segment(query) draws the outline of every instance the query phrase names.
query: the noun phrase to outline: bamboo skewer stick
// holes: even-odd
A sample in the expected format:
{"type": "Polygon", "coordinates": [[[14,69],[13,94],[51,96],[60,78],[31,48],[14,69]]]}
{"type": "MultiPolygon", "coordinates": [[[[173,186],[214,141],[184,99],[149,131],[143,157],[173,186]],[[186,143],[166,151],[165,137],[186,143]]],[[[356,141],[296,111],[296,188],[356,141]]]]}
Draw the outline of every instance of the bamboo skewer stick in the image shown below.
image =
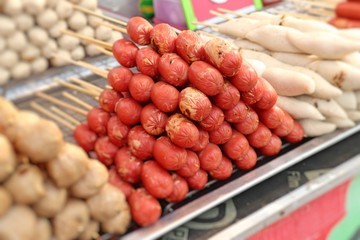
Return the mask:
{"type": "MultiPolygon", "coordinates": [[[[70,58],[63,59],[67,61],[72,64],[86,68],[93,72],[95,74],[106,79],[108,74],[108,71],[102,68],[88,63],[83,61],[76,61],[70,58]]],[[[56,55],[54,56],[58,57],[60,56],[56,55]]]]}
{"type": "Polygon", "coordinates": [[[323,2],[308,0],[291,0],[292,3],[296,3],[309,5],[314,6],[327,8],[334,9],[336,8],[337,4],[329,2],[323,2]]]}
{"type": "Polygon", "coordinates": [[[109,56],[112,57],[114,56],[112,52],[101,47],[97,46],[96,45],[96,49],[104,54],[109,56]]]}
{"type": "Polygon", "coordinates": [[[63,93],[62,91],[62,95],[66,98],[80,105],[84,108],[88,110],[91,110],[93,107],[89,104],[83,101],[71,94],[64,91],[63,93]]]}
{"type": "Polygon", "coordinates": [[[112,24],[108,22],[102,21],[98,21],[98,24],[101,25],[108,27],[114,30],[122,33],[127,34],[127,29],[125,28],[120,27],[112,24]]]}
{"type": "Polygon", "coordinates": [[[81,124],[80,121],[79,121],[68,114],[62,110],[54,106],[51,106],[50,109],[54,112],[61,116],[65,119],[69,121],[70,122],[74,123],[75,125],[79,125],[81,124]]]}
{"type": "Polygon", "coordinates": [[[59,123],[60,123],[67,127],[71,130],[74,130],[75,128],[75,126],[70,123],[66,121],[60,117],[58,115],[54,114],[35,102],[31,102],[30,105],[32,108],[39,112],[56,121],[59,123]]]}
{"type": "Polygon", "coordinates": [[[93,84],[78,78],[74,77],[71,77],[68,79],[76,83],[77,83],[85,88],[87,88],[91,90],[98,91],[100,94],[103,90],[102,88],[97,86],[93,84]]]}
{"type": "Polygon", "coordinates": [[[64,107],[75,112],[84,116],[88,115],[86,114],[88,113],[84,110],[62,101],[51,96],[42,92],[36,92],[35,95],[36,96],[43,99],[53,103],[54,104],[64,107]]]}
{"type": "Polygon", "coordinates": [[[225,19],[229,20],[233,19],[233,18],[222,13],[217,12],[217,11],[212,10],[208,11],[211,13],[209,14],[212,14],[216,16],[218,16],[225,19]]]}
{"type": "Polygon", "coordinates": [[[112,44],[107,42],[102,41],[88,36],[71,31],[67,30],[62,30],[62,33],[78,38],[89,44],[92,44],[103,47],[103,48],[111,50],[112,48],[112,44]]]}
{"type": "Polygon", "coordinates": [[[91,96],[95,97],[99,96],[99,93],[97,92],[92,91],[81,87],[64,81],[58,79],[54,79],[54,82],[56,82],[60,85],[71,89],[80,92],[84,93],[91,96]]]}
{"type": "Polygon", "coordinates": [[[194,24],[201,25],[208,27],[214,28],[218,28],[218,25],[217,24],[204,22],[193,21],[192,23],[194,24]]]}
{"type": "Polygon", "coordinates": [[[287,12],[284,12],[280,10],[274,9],[274,13],[279,14],[283,14],[287,16],[291,16],[296,17],[302,19],[311,19],[319,21],[325,21],[327,20],[323,18],[325,17],[315,16],[311,15],[302,13],[286,11],[287,12]]]}
{"type": "Polygon", "coordinates": [[[330,16],[334,16],[335,12],[331,10],[321,9],[315,9],[310,6],[311,7],[302,6],[299,4],[295,4],[296,9],[301,10],[303,10],[309,13],[319,15],[330,16]]]}
{"type": "Polygon", "coordinates": [[[126,26],[127,24],[126,22],[119,20],[103,15],[97,13],[93,11],[87,9],[78,5],[75,5],[74,3],[73,8],[75,9],[88,14],[91,15],[107,20],[118,24],[126,26]]]}
{"type": "Polygon", "coordinates": [[[234,11],[222,8],[218,8],[216,9],[220,12],[232,14],[237,16],[242,17],[246,16],[248,14],[241,13],[234,11]]]}

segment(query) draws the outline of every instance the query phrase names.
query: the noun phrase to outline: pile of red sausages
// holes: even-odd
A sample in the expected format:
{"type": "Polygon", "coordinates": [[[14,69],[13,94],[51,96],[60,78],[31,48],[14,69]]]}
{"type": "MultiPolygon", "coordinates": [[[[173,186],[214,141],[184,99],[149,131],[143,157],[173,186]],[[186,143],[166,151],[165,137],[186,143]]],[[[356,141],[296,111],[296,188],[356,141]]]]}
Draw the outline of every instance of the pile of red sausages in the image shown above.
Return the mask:
{"type": "Polygon", "coordinates": [[[166,23],[153,26],[140,16],[129,19],[127,30],[130,39],[120,39],[113,44],[113,55],[122,66],[109,70],[108,82],[112,89],[104,89],[99,98],[99,106],[89,111],[86,123],[79,125],[74,132],[74,137],[79,145],[88,152],[95,152],[98,159],[110,169],[110,182],[122,189],[130,205],[133,218],[138,225],[145,226],[153,223],[160,217],[162,212],[159,200],[175,203],[182,201],[190,190],[202,190],[210,179],[225,180],[231,176],[234,166],[241,170],[251,170],[255,165],[259,154],[272,156],[281,152],[282,140],[292,143],[300,142],[304,136],[303,128],[286,112],[276,106],[277,94],[270,84],[245,63],[239,53],[225,41],[215,38],[205,42],[196,32],[185,30],[178,33],[166,23]]]}

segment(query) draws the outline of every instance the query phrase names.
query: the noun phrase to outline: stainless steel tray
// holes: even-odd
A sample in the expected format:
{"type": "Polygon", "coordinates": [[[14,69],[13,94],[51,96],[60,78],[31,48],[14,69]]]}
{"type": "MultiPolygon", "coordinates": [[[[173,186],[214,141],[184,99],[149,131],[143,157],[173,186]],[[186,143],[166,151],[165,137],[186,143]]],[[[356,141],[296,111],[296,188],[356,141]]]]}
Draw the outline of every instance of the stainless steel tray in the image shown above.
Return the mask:
{"type": "MultiPolygon", "coordinates": [[[[333,133],[319,137],[305,140],[299,144],[294,145],[285,143],[279,156],[272,158],[260,156],[256,167],[252,170],[248,172],[241,171],[234,169],[232,177],[228,180],[224,181],[219,181],[211,180],[203,190],[190,192],[184,202],[177,204],[170,204],[163,202],[163,215],[158,222],[148,227],[142,228],[133,228],[125,235],[120,238],[125,239],[154,239],[160,237],[169,231],[177,227],[217,205],[241,193],[259,183],[282,171],[316,153],[344,139],[360,130],[360,123],[354,127],[349,129],[339,130],[333,133]]],[[[36,97],[33,93],[41,90],[64,101],[69,102],[61,94],[62,91],[70,92],[92,105],[96,106],[97,103],[95,99],[84,94],[58,86],[57,84],[52,82],[52,77],[57,76],[65,80],[71,76],[76,76],[103,87],[106,85],[106,80],[93,75],[86,70],[71,66],[62,69],[55,73],[53,72],[45,74],[36,81],[28,81],[18,86],[16,85],[8,87],[5,96],[15,102],[20,109],[29,109],[29,102],[34,101],[45,107],[50,107],[50,103],[36,97]]],[[[92,63],[105,68],[117,66],[115,61],[106,57],[102,57],[93,60],[92,63]]],[[[66,140],[73,143],[72,131],[60,125],[63,130],[66,140]]],[[[86,117],[67,111],[80,121],[84,121],[86,117]]],[[[102,239],[109,239],[115,237],[110,235],[103,235],[102,239]]]]}

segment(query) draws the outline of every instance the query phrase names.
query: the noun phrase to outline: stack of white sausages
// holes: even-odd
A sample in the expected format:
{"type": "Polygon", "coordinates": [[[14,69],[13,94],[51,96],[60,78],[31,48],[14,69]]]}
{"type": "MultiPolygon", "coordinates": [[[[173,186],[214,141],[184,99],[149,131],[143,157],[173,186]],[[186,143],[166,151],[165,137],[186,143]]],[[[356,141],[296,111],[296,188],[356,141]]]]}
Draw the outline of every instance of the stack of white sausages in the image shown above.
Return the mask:
{"type": "Polygon", "coordinates": [[[67,29],[111,43],[122,37],[121,33],[114,31],[109,28],[98,24],[100,19],[94,16],[87,15],[81,12],[74,10],[72,4],[77,4],[90,10],[101,12],[97,7],[97,0],[19,0],[4,0],[0,4],[0,86],[5,84],[11,79],[23,79],[35,74],[43,72],[50,67],[62,66],[68,63],[61,58],[52,58],[54,53],[66,57],[70,57],[75,60],[79,60],[83,59],[87,56],[94,56],[100,54],[94,45],[85,45],[78,39],[74,37],[62,34],[62,29],[67,29]]]}
{"type": "Polygon", "coordinates": [[[231,37],[230,41],[239,48],[242,55],[275,89],[279,96],[277,105],[284,109],[302,124],[306,135],[310,137],[323,135],[331,132],[339,128],[353,127],[360,117],[360,29],[352,29],[340,30],[326,23],[314,20],[297,18],[289,16],[271,14],[266,12],[255,12],[242,17],[229,20],[223,23],[218,24],[215,30],[231,37]]]}

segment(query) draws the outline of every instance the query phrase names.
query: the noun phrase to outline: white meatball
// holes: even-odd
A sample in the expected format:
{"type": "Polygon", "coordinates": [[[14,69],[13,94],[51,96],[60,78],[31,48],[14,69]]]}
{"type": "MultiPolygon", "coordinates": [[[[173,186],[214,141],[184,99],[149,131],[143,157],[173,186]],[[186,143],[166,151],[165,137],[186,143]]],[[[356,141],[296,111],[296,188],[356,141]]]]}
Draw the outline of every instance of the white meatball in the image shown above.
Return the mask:
{"type": "Polygon", "coordinates": [[[30,15],[25,13],[21,13],[13,18],[13,19],[15,23],[17,28],[22,31],[26,31],[33,27],[35,23],[34,18],[30,15]]]}
{"type": "Polygon", "coordinates": [[[57,66],[55,67],[63,66],[69,64],[69,61],[66,59],[71,59],[71,56],[69,51],[61,49],[59,49],[52,57],[51,55],[50,61],[52,66],[57,66]]]}
{"type": "Polygon", "coordinates": [[[35,45],[40,47],[45,45],[48,41],[49,37],[48,38],[48,33],[43,29],[39,27],[33,27],[35,28],[31,28],[28,32],[28,35],[31,43],[35,45]]]}
{"type": "Polygon", "coordinates": [[[85,58],[85,51],[83,46],[80,45],[78,46],[70,52],[71,56],[72,59],[77,60],[81,60],[85,58]]]}
{"type": "Polygon", "coordinates": [[[99,222],[92,220],[91,220],[85,228],[84,230],[79,237],[79,240],[83,240],[98,239],[100,238],[99,233],[100,229],[100,225],[99,222]]]}
{"type": "Polygon", "coordinates": [[[10,18],[3,15],[0,15],[0,36],[5,37],[6,37],[12,34],[16,31],[16,27],[14,21],[13,22],[10,18]]]}
{"type": "Polygon", "coordinates": [[[36,223],[36,225],[34,230],[34,234],[31,240],[47,240],[51,239],[52,233],[51,229],[51,225],[48,219],[44,218],[39,218],[36,223]]]}
{"type": "Polygon", "coordinates": [[[0,218],[0,233],[1,239],[29,239],[33,236],[36,225],[37,218],[35,214],[30,207],[25,206],[21,205],[16,205],[11,207],[4,216],[0,218]]]}
{"type": "Polygon", "coordinates": [[[10,194],[6,189],[1,186],[0,187],[0,217],[4,215],[9,208],[11,207],[12,203],[12,199],[10,194]]]}
{"type": "Polygon", "coordinates": [[[89,160],[87,155],[83,149],[76,145],[68,143],[65,143],[60,151],[55,158],[48,162],[47,165],[48,174],[54,181],[58,187],[68,187],[75,183],[84,176],[88,168],[89,160]]]}
{"type": "Polygon", "coordinates": [[[39,200],[45,195],[44,180],[42,172],[37,166],[30,164],[23,164],[18,167],[8,180],[5,182],[4,186],[12,196],[15,203],[28,205],[36,203],[39,200]]]}
{"type": "Polygon", "coordinates": [[[49,35],[53,38],[57,38],[63,35],[62,30],[66,30],[68,27],[67,22],[63,20],[58,21],[54,26],[52,26],[49,30],[49,35]]]}
{"type": "Polygon", "coordinates": [[[85,14],[81,12],[77,11],[76,11],[69,17],[68,22],[68,24],[70,28],[76,31],[81,29],[85,27],[87,24],[87,19],[85,14]]]}
{"type": "Polygon", "coordinates": [[[112,35],[111,38],[106,42],[113,43],[118,40],[123,38],[123,36],[120,32],[114,31],[112,31],[112,35]]]}
{"type": "MultiPolygon", "coordinates": [[[[0,135],[0,145],[1,149],[0,162],[1,167],[0,170],[0,182],[4,181],[7,178],[12,174],[15,168],[16,164],[16,156],[13,148],[8,138],[1,134],[0,135]]],[[[1,107],[5,107],[5,105],[3,106],[0,105],[1,107]]]]}
{"type": "Polygon", "coordinates": [[[8,84],[8,82],[10,78],[10,72],[8,70],[1,67],[0,68],[0,86],[3,85],[5,85],[7,82],[8,84]]]}
{"type": "Polygon", "coordinates": [[[18,52],[22,51],[27,47],[28,43],[26,36],[23,31],[18,31],[8,37],[7,41],[7,45],[9,48],[18,52]]]}
{"type": "Polygon", "coordinates": [[[58,47],[56,41],[52,39],[50,39],[45,46],[43,46],[41,50],[41,54],[45,57],[49,59],[53,56],[52,55],[56,53],[58,49],[58,47]]]}
{"type": "Polygon", "coordinates": [[[31,44],[29,44],[25,49],[25,50],[20,53],[20,56],[23,61],[30,62],[36,59],[40,56],[41,53],[39,48],[31,44]]]}
{"type": "Polygon", "coordinates": [[[55,9],[55,8],[60,1],[58,0],[47,0],[46,5],[47,8],[51,8],[55,9]]]}
{"type": "Polygon", "coordinates": [[[61,211],[65,205],[67,198],[67,190],[64,188],[60,188],[55,185],[48,177],[45,181],[44,185],[45,189],[45,195],[37,202],[33,205],[33,209],[37,214],[38,215],[42,217],[51,218],[53,217],[61,211]]]}
{"type": "Polygon", "coordinates": [[[0,96],[0,132],[5,132],[5,135],[9,138],[10,142],[11,140],[8,135],[7,136],[6,130],[8,130],[10,126],[12,126],[16,120],[18,112],[18,111],[15,105],[11,102],[0,96]]]}
{"type": "Polygon", "coordinates": [[[109,28],[101,25],[101,26],[96,27],[95,32],[95,38],[101,40],[105,41],[109,40],[112,36],[112,29],[109,28]]]}
{"type": "Polygon", "coordinates": [[[47,70],[49,65],[48,60],[46,58],[42,57],[40,57],[31,62],[31,67],[33,75],[34,74],[38,74],[43,72],[47,70]]]}
{"type": "Polygon", "coordinates": [[[46,0],[23,0],[24,7],[26,12],[32,15],[36,15],[43,11],[45,8],[46,4],[46,0]]]}
{"type": "Polygon", "coordinates": [[[96,10],[97,8],[98,1],[96,0],[81,0],[78,5],[79,5],[90,10],[96,10]]]}
{"type": "MultiPolygon", "coordinates": [[[[88,15],[88,22],[90,26],[94,28],[98,26],[99,26],[99,22],[104,21],[100,18],[92,15],[88,15]]],[[[93,11],[101,15],[103,14],[101,10],[100,9],[96,9],[98,10],[93,11]]]]}
{"type": "Polygon", "coordinates": [[[15,51],[11,50],[6,50],[0,53],[0,67],[2,67],[8,69],[12,68],[15,64],[17,64],[19,60],[19,56],[18,55],[15,51]]]}
{"type": "Polygon", "coordinates": [[[6,43],[5,39],[0,37],[0,52],[2,52],[6,47],[6,43]]]}
{"type": "Polygon", "coordinates": [[[45,29],[49,29],[50,28],[56,24],[58,20],[58,16],[54,10],[50,9],[46,9],[46,10],[42,12],[38,15],[37,14],[36,20],[37,24],[41,27],[45,29]]]}
{"type": "Polygon", "coordinates": [[[89,26],[87,26],[82,29],[76,32],[78,33],[86,36],[94,38],[93,37],[95,36],[95,32],[93,28],[89,26]]]}
{"type": "Polygon", "coordinates": [[[11,75],[12,79],[23,79],[29,77],[31,74],[31,67],[29,63],[23,62],[21,61],[19,62],[11,68],[11,75]]]}
{"type": "Polygon", "coordinates": [[[5,0],[5,2],[3,6],[3,12],[6,14],[11,16],[16,15],[21,13],[23,8],[23,1],[21,0],[5,0]]]}
{"type": "Polygon", "coordinates": [[[107,169],[102,163],[97,160],[90,160],[89,163],[89,168],[86,173],[80,180],[70,187],[70,192],[74,197],[79,198],[88,198],[92,196],[97,193],[108,180],[109,175],[107,169]]]}
{"type": "Polygon", "coordinates": [[[63,49],[71,51],[72,50],[76,48],[80,44],[80,40],[77,38],[72,36],[66,35],[62,35],[58,40],[59,47],[63,49]]]}
{"type": "Polygon", "coordinates": [[[112,234],[118,234],[120,235],[125,233],[128,229],[130,225],[131,221],[131,216],[130,209],[127,203],[125,201],[123,204],[123,208],[120,213],[113,217],[102,222],[101,227],[105,232],[112,234]]]}
{"type": "Polygon", "coordinates": [[[72,15],[73,13],[73,8],[72,4],[67,1],[66,1],[60,0],[62,1],[58,1],[57,6],[56,4],[55,10],[60,20],[61,19],[66,19],[72,15]]]}
{"type": "Polygon", "coordinates": [[[96,56],[101,54],[102,53],[98,50],[96,45],[90,44],[91,45],[86,45],[86,53],[87,55],[93,57],[91,56],[96,56]]]}
{"type": "Polygon", "coordinates": [[[79,4],[81,0],[68,0],[71,2],[75,4],[79,4]]]}
{"type": "Polygon", "coordinates": [[[53,219],[53,226],[55,239],[62,240],[73,239],[77,239],[80,235],[86,228],[90,220],[89,211],[85,202],[80,200],[74,199],[70,199],[67,203],[63,210],[53,219]]]}

